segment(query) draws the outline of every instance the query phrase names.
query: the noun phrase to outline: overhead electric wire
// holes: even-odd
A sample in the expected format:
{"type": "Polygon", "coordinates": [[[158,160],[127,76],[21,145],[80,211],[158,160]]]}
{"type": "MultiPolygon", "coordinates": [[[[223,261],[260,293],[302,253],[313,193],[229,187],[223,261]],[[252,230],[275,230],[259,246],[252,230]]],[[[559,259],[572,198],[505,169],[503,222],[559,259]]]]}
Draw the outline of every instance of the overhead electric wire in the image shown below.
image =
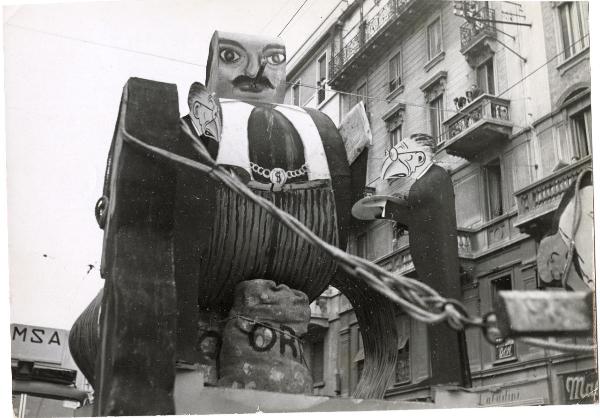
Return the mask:
{"type": "Polygon", "coordinates": [[[288,62],[292,60],[299,52],[308,42],[315,34],[321,27],[323,22],[327,21],[327,20],[338,8],[342,3],[347,2],[347,0],[340,0],[327,16],[319,22],[319,23],[315,29],[306,39],[296,50],[292,56],[288,59],[288,62]]]}
{"type": "MultiPolygon", "coordinates": [[[[205,65],[170,57],[117,46],[83,39],[46,31],[34,28],[7,23],[6,25],[20,29],[56,37],[116,50],[168,60],[174,62],[206,68],[205,65]]],[[[328,88],[328,90],[338,94],[359,97],[364,100],[379,101],[384,101],[390,103],[402,104],[411,107],[417,107],[429,110],[433,109],[471,117],[471,114],[455,109],[433,107],[426,104],[413,103],[399,100],[388,99],[383,97],[363,95],[345,91],[328,88]]],[[[545,62],[498,94],[494,97],[499,97],[506,93],[521,83],[564,53],[568,49],[581,42],[589,36],[589,32],[580,38],[564,48],[545,62]]],[[[296,11],[280,32],[278,36],[285,30],[295,17],[309,0],[305,0],[296,11]]],[[[310,85],[302,83],[285,81],[289,85],[298,85],[316,90],[320,90],[322,87],[310,85]]],[[[441,134],[435,139],[438,142],[448,134],[450,130],[443,130],[441,134]]],[[[325,19],[329,17],[344,0],[341,0],[325,19]]],[[[512,125],[523,130],[529,129],[529,126],[512,125]]]]}
{"type": "Polygon", "coordinates": [[[274,13],[272,17],[267,24],[265,24],[261,30],[261,33],[263,33],[266,28],[270,25],[289,3],[291,3],[292,0],[287,0],[279,10],[275,13],[274,13]]]}
{"type": "Polygon", "coordinates": [[[584,35],[576,41],[569,45],[561,51],[546,61],[546,62],[535,69],[506,89],[497,95],[499,97],[513,88],[535,73],[561,55],[568,49],[569,49],[578,43],[583,41],[585,38],[589,37],[589,32],[584,35]]]}
{"type": "MultiPolygon", "coordinates": [[[[365,95],[329,88],[328,90],[338,94],[358,97],[374,101],[382,101],[390,103],[402,104],[406,106],[418,107],[430,110],[434,109],[466,116],[472,116],[471,114],[454,109],[442,108],[434,107],[423,104],[412,103],[399,100],[388,99],[384,97],[372,96],[365,95]]],[[[550,58],[538,67],[518,80],[505,90],[494,96],[498,98],[521,83],[561,55],[568,49],[569,49],[589,36],[589,32],[550,58]]],[[[319,90],[324,87],[315,86],[296,82],[284,82],[289,85],[299,85],[308,88],[319,90]]],[[[444,130],[441,135],[434,139],[437,140],[444,137],[449,131],[448,130],[444,130]]],[[[527,127],[514,124],[515,127],[525,130],[530,128],[528,125],[527,127]]]]}
{"type": "MultiPolygon", "coordinates": [[[[433,109],[468,116],[473,116],[468,113],[453,109],[435,107],[424,104],[413,103],[399,100],[389,99],[384,97],[372,96],[338,90],[330,88],[327,90],[344,95],[353,96],[374,101],[381,101],[389,103],[400,104],[411,107],[417,107],[429,110],[433,109]]],[[[309,88],[317,90],[322,89],[322,87],[315,86],[296,82],[286,82],[284,83],[291,85],[298,85],[309,88]]],[[[518,125],[513,125],[520,128],[524,129],[526,128],[518,125]]]]}
{"type": "MultiPolygon", "coordinates": [[[[121,132],[125,141],[140,147],[144,150],[178,164],[203,172],[234,192],[244,197],[260,207],[291,231],[332,258],[346,272],[401,306],[406,313],[417,320],[430,324],[445,322],[451,327],[457,330],[468,328],[480,328],[487,339],[490,332],[497,328],[495,322],[489,320],[489,314],[483,317],[471,315],[461,302],[446,298],[427,285],[417,280],[399,274],[395,274],[370,261],[348,253],[341,249],[324,241],[295,217],[278,207],[271,201],[258,196],[243,183],[238,177],[221,166],[211,157],[203,143],[196,138],[187,125],[181,124],[182,131],[190,139],[202,162],[190,159],[155,146],[150,145],[123,130],[121,132]]],[[[562,344],[557,350],[569,352],[594,352],[596,345],[582,345],[562,344]]],[[[529,344],[543,344],[550,349],[554,342],[533,340],[529,344]]]]}
{"type": "Polygon", "coordinates": [[[132,49],[103,43],[57,33],[29,27],[8,23],[5,25],[8,26],[23,30],[42,34],[68,40],[84,43],[92,45],[136,54],[143,55],[189,65],[205,68],[207,67],[204,65],[193,62],[165,56],[148,52],[141,51],[132,49]]]}
{"type": "Polygon", "coordinates": [[[300,11],[308,1],[309,0],[304,0],[304,1],[300,7],[299,7],[286,24],[281,30],[277,36],[279,37],[285,30],[288,26],[293,20],[300,11]]]}

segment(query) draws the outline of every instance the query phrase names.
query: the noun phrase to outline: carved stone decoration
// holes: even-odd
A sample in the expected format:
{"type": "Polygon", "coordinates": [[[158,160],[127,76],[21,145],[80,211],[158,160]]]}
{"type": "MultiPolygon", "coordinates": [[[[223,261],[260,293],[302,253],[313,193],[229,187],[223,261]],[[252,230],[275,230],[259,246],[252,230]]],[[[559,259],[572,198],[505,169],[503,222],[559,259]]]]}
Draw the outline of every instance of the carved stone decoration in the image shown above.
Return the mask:
{"type": "Polygon", "coordinates": [[[490,35],[486,35],[480,39],[477,43],[473,44],[467,51],[463,52],[466,60],[470,67],[476,68],[483,63],[492,57],[495,53],[497,49],[497,41],[490,35]]]}
{"type": "Polygon", "coordinates": [[[402,102],[394,107],[384,115],[382,117],[386,124],[386,127],[389,132],[395,129],[399,126],[403,124],[404,120],[404,116],[405,106],[402,102]]]}
{"type": "Polygon", "coordinates": [[[430,102],[444,93],[445,91],[447,76],[447,71],[439,71],[419,87],[423,92],[426,103],[430,102]]]}

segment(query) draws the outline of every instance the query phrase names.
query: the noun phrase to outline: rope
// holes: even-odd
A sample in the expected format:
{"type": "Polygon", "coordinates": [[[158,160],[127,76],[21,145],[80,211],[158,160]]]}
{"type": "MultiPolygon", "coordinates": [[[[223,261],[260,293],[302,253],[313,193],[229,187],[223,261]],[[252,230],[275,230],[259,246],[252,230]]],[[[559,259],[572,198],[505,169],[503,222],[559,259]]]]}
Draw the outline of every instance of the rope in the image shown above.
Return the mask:
{"type": "Polygon", "coordinates": [[[535,338],[517,338],[522,342],[529,345],[534,346],[565,352],[578,353],[595,353],[596,345],[571,344],[554,342],[546,340],[535,338]]]}
{"type": "Polygon", "coordinates": [[[464,306],[458,301],[445,298],[432,288],[421,282],[403,275],[393,274],[372,262],[348,253],[324,241],[293,216],[279,208],[273,203],[255,194],[233,173],[216,164],[205,147],[183,122],[180,129],[191,139],[194,148],[205,163],[199,162],[147,144],[123,130],[124,140],[142,148],[158,156],[207,174],[233,191],[245,197],[263,209],[293,232],[334,259],[340,267],[352,276],[361,280],[384,296],[401,306],[408,315],[415,319],[428,324],[446,323],[455,330],[462,330],[467,327],[479,327],[485,331],[489,325],[483,318],[470,315],[464,306]]]}

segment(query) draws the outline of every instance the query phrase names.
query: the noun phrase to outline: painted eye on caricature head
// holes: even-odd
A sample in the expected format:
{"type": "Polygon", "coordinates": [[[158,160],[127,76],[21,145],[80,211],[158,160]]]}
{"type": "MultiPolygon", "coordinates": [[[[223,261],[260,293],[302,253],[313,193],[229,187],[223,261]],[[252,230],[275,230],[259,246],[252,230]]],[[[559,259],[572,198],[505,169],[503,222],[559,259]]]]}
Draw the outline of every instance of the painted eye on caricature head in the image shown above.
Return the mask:
{"type": "Polygon", "coordinates": [[[241,57],[240,54],[231,48],[222,48],[219,53],[220,58],[226,63],[231,64],[229,63],[234,63],[240,60],[241,57]]]}
{"type": "Polygon", "coordinates": [[[267,56],[267,62],[270,64],[274,65],[278,65],[284,62],[285,62],[286,58],[285,54],[281,52],[276,52],[267,56]]]}

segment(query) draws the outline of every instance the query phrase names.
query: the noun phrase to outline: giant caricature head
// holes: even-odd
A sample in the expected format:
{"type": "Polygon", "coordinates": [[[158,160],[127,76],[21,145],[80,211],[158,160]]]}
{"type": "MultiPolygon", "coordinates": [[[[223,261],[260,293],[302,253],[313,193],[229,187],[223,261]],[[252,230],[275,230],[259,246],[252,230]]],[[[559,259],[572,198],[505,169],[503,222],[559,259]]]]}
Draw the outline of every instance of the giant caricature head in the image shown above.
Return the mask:
{"type": "Polygon", "coordinates": [[[424,171],[425,171],[431,166],[434,149],[434,141],[431,136],[424,134],[414,134],[409,138],[405,138],[387,152],[382,169],[382,179],[389,180],[409,177],[416,178],[424,171]]]}
{"type": "Polygon", "coordinates": [[[214,92],[218,97],[242,100],[249,100],[274,103],[283,103],[285,94],[286,56],[285,47],[281,39],[243,34],[215,31],[211,41],[207,65],[206,84],[210,92],[214,92]]]}

